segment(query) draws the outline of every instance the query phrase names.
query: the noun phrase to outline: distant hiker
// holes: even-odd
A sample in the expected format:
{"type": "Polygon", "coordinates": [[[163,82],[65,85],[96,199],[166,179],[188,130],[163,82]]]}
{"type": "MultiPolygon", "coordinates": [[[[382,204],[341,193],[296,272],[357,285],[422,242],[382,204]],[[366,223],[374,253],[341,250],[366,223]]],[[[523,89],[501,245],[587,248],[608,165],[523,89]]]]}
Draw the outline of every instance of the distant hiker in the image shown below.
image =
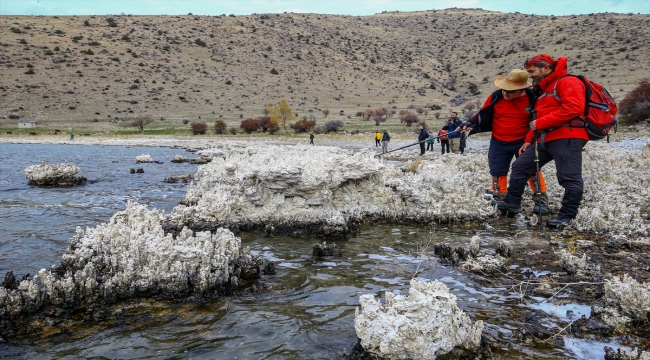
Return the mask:
{"type": "MultiPolygon", "coordinates": [[[[438,132],[438,141],[442,147],[442,155],[446,154],[445,153],[445,146],[447,149],[447,154],[449,154],[449,137],[447,134],[449,131],[446,130],[447,125],[445,125],[438,132]]],[[[448,123],[452,123],[453,120],[449,119],[451,120],[447,120],[448,123]]]]}
{"type": "Polygon", "coordinates": [[[312,130],[309,134],[310,141],[310,145],[311,143],[313,146],[314,142],[314,134],[312,130]]]}
{"type": "Polygon", "coordinates": [[[378,131],[375,134],[375,141],[376,147],[380,146],[381,144],[382,137],[382,133],[378,131]]]}
{"type": "Polygon", "coordinates": [[[388,150],[388,145],[390,141],[390,137],[389,133],[385,130],[383,132],[382,139],[381,144],[382,142],[382,152],[387,152],[388,150]]]}
{"type": "Polygon", "coordinates": [[[435,140],[431,131],[428,131],[428,138],[426,142],[427,144],[426,151],[433,151],[433,147],[435,140]]]}
{"type": "Polygon", "coordinates": [[[520,155],[512,165],[508,194],[503,201],[497,204],[499,209],[516,213],[521,211],[521,198],[528,178],[534,175],[538,166],[541,167],[553,160],[555,164],[558,183],[565,189],[561,203],[561,207],[556,219],[549,219],[546,224],[552,228],[567,224],[577,216],[583,193],[582,162],[582,150],[589,138],[586,130],[582,124],[582,118],[586,103],[586,95],[585,86],[579,78],[567,75],[567,57],[560,57],[557,61],[547,54],[537,54],[525,62],[525,68],[534,85],[533,91],[536,98],[528,133],[524,143],[519,151],[520,155]],[[537,146],[531,146],[535,141],[537,146]]]}
{"type": "MultiPolygon", "coordinates": [[[[525,70],[514,69],[506,76],[497,77],[493,84],[500,89],[490,94],[477,114],[461,125],[463,130],[473,127],[471,134],[478,132],[492,132],[488,152],[488,162],[490,174],[492,178],[491,189],[493,206],[498,201],[503,200],[508,192],[508,174],[512,160],[519,156],[519,151],[529,130],[528,123],[530,116],[527,110],[533,99],[531,85],[528,81],[528,74],[525,70]]],[[[548,199],[546,193],[546,186],[542,171],[528,180],[534,195],[536,192],[536,186],[538,180],[541,192],[541,196],[532,196],[535,203],[534,212],[548,212],[548,199]]]]}
{"type": "Polygon", "coordinates": [[[73,132],[70,132],[70,141],[74,141],[74,136],[73,132]]]}
{"type": "Polygon", "coordinates": [[[425,141],[428,137],[428,134],[423,125],[419,125],[418,128],[419,130],[418,139],[420,150],[420,154],[421,156],[425,154],[425,141]]]}
{"type": "Polygon", "coordinates": [[[446,131],[444,137],[446,142],[447,143],[443,142],[443,137],[440,137],[440,142],[442,145],[442,153],[444,154],[446,144],[447,148],[447,154],[449,154],[449,149],[451,146],[451,151],[455,154],[459,152],[460,141],[460,131],[456,131],[457,126],[454,123],[454,119],[450,117],[447,120],[447,124],[441,128],[446,131]],[[452,136],[456,136],[456,151],[454,151],[454,147],[452,141],[452,136]]]}
{"type": "Polygon", "coordinates": [[[448,131],[449,144],[451,148],[451,152],[455,154],[459,153],[460,143],[460,135],[461,137],[460,131],[456,131],[456,128],[460,126],[461,122],[456,112],[452,112],[450,118],[448,118],[448,123],[442,128],[448,131]]]}
{"type": "MultiPolygon", "coordinates": [[[[464,154],[464,151],[466,147],[467,135],[468,137],[467,132],[460,132],[459,148],[460,154],[464,154]]],[[[458,130],[458,127],[457,128],[458,130]]]]}

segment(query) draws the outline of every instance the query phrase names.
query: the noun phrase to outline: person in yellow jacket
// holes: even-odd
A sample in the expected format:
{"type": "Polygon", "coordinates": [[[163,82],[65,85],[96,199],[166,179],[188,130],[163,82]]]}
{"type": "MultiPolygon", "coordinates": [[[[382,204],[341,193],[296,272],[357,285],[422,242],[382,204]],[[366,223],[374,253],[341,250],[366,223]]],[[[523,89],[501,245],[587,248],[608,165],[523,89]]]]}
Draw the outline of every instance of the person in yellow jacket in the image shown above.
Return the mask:
{"type": "Polygon", "coordinates": [[[378,131],[375,134],[375,139],[376,147],[380,146],[381,144],[382,137],[382,133],[378,131]]]}

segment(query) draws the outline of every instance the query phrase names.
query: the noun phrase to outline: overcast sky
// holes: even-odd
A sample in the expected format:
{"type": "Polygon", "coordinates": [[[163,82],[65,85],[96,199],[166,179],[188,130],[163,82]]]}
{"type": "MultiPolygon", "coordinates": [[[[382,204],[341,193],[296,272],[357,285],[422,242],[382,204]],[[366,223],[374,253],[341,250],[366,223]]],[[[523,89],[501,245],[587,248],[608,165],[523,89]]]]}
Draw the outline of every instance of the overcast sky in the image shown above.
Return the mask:
{"type": "Polygon", "coordinates": [[[481,8],[487,10],[545,15],[566,15],[605,12],[650,14],[650,0],[469,0],[0,0],[0,15],[96,15],[115,14],[150,15],[178,15],[191,13],[197,15],[219,15],[223,14],[248,15],[255,13],[278,13],[287,12],[318,13],[348,15],[370,15],[384,11],[411,11],[441,9],[456,7],[463,8],[481,8]]]}

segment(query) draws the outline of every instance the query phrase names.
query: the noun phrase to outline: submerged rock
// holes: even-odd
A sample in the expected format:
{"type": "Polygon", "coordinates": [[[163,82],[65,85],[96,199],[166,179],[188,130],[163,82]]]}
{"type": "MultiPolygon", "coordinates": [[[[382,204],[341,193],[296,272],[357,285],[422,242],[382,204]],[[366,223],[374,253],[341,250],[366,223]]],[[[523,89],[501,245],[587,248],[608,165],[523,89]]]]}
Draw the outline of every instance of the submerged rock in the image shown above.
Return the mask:
{"type": "Polygon", "coordinates": [[[339,249],[336,244],[333,243],[332,246],[328,246],[324,241],[322,244],[315,244],[313,247],[313,255],[316,256],[320,257],[329,256],[341,257],[342,255],[342,250],[339,249]]]}
{"type": "Polygon", "coordinates": [[[192,181],[194,177],[193,176],[192,174],[186,174],[184,175],[178,175],[169,177],[164,179],[163,181],[167,183],[176,183],[181,182],[186,183],[192,181]]]}
{"type": "Polygon", "coordinates": [[[137,156],[136,157],[136,163],[153,163],[154,161],[150,154],[145,154],[137,156]]]}
{"type": "Polygon", "coordinates": [[[190,162],[190,159],[185,157],[181,155],[175,155],[173,159],[170,161],[173,163],[179,163],[190,162]]]}
{"type": "Polygon", "coordinates": [[[473,322],[456,304],[456,295],[450,294],[447,287],[441,281],[427,282],[412,280],[408,297],[387,292],[384,306],[371,295],[360,295],[361,313],[357,307],[355,314],[355,328],[361,344],[366,352],[384,359],[433,359],[449,352],[458,347],[471,351],[477,350],[480,345],[483,321],[473,322]]]}
{"type": "Polygon", "coordinates": [[[160,223],[165,212],[147,209],[145,205],[129,202],[126,209],[117,213],[106,223],[83,231],[79,227],[59,266],[41,270],[30,280],[22,280],[16,289],[9,280],[9,286],[0,287],[0,334],[12,334],[33,330],[43,325],[39,320],[54,314],[55,319],[48,322],[60,321],[76,311],[82,310],[88,313],[101,313],[106,306],[120,301],[143,297],[156,297],[172,299],[190,296],[199,297],[227,294],[244,282],[256,279],[259,275],[262,262],[259,257],[251,255],[247,249],[241,250],[241,240],[225,229],[219,229],[213,234],[209,232],[193,232],[185,227],[174,237],[170,234],[165,235],[160,223]]]}
{"type": "Polygon", "coordinates": [[[26,177],[29,181],[29,184],[40,186],[50,186],[67,187],[85,183],[87,179],[84,177],[78,177],[74,176],[80,171],[80,168],[72,164],[67,163],[57,164],[48,164],[44,161],[43,163],[29,166],[24,170],[26,177]]]}

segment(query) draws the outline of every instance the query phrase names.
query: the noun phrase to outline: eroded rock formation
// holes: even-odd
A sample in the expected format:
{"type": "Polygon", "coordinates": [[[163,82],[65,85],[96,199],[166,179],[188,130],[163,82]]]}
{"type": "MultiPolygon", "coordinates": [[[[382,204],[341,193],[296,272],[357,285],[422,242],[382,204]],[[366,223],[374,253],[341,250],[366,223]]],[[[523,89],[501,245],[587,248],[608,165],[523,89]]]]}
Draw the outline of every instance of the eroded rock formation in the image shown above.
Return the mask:
{"type": "Polygon", "coordinates": [[[371,295],[363,295],[359,298],[361,313],[357,307],[355,315],[355,328],[363,349],[367,352],[385,359],[431,359],[449,352],[456,347],[472,351],[479,348],[483,326],[482,320],[475,323],[456,305],[456,296],[450,293],[446,285],[438,281],[428,282],[413,280],[407,296],[385,292],[385,304],[383,305],[371,295]]]}
{"type": "Polygon", "coordinates": [[[29,166],[24,170],[26,178],[28,179],[30,184],[40,186],[52,186],[65,187],[77,185],[85,183],[87,179],[81,176],[79,177],[75,176],[80,170],[80,168],[70,163],[54,164],[44,163],[29,166]]]}
{"type": "MultiPolygon", "coordinates": [[[[233,229],[264,228],[270,233],[281,232],[293,234],[316,233],[340,237],[367,219],[378,220],[419,222],[484,219],[494,214],[494,209],[481,198],[490,176],[485,155],[467,157],[455,155],[428,158],[413,172],[402,172],[398,166],[381,162],[372,150],[348,150],[332,147],[324,147],[228,144],[224,143],[217,149],[200,151],[201,155],[211,156],[212,162],[200,167],[196,176],[198,182],[190,186],[180,205],[170,214],[169,221],[179,228],[189,224],[193,229],[224,226],[233,229]]],[[[649,236],[650,226],[646,220],[650,178],[647,168],[650,163],[650,144],[642,150],[628,150],[597,142],[589,142],[584,152],[585,195],[578,216],[572,224],[576,230],[613,233],[625,232],[635,236],[649,236]]],[[[547,183],[551,211],[559,210],[563,190],[555,180],[547,183]]],[[[531,211],[533,203],[527,193],[524,197],[524,210],[531,211]]],[[[555,179],[554,166],[545,166],[548,179],[555,179]]]]}
{"type": "Polygon", "coordinates": [[[55,319],[49,321],[59,321],[71,313],[82,309],[87,312],[102,312],[103,307],[120,301],[141,297],[177,298],[187,296],[203,297],[228,293],[245,282],[258,278],[262,263],[259,257],[251,255],[248,249],[241,249],[241,240],[225,229],[220,229],[215,232],[193,232],[186,228],[179,232],[176,237],[164,233],[160,224],[165,212],[147,209],[145,205],[129,202],[126,209],[117,213],[106,223],[83,231],[79,228],[59,266],[41,270],[30,280],[24,280],[17,286],[0,287],[0,330],[4,334],[20,333],[43,325],[39,320],[54,315],[55,319]]]}

